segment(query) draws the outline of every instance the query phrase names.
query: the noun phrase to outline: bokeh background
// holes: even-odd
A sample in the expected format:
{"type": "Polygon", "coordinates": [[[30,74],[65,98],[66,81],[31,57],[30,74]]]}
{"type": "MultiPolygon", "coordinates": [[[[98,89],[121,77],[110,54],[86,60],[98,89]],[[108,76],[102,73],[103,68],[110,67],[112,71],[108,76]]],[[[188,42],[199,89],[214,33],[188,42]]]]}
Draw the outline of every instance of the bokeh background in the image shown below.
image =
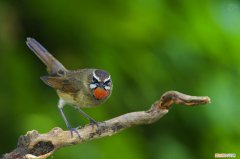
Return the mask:
{"type": "MultiPolygon", "coordinates": [[[[41,62],[25,45],[26,37],[34,37],[40,42],[69,69],[88,68],[99,68],[108,70],[113,78],[114,88],[112,96],[103,106],[84,110],[99,122],[132,111],[147,110],[154,101],[158,99],[165,91],[174,90],[193,95],[207,95],[211,97],[213,103],[204,106],[191,108],[182,106],[174,106],[169,113],[156,123],[132,128],[115,135],[86,143],[61,149],[54,154],[53,158],[64,158],[77,159],[81,158],[102,159],[171,159],[175,158],[184,159],[213,158],[215,153],[235,153],[240,157],[240,108],[239,103],[240,91],[240,2],[236,0],[204,0],[200,1],[182,0],[100,0],[33,0],[0,0],[0,145],[0,154],[9,152],[16,147],[18,137],[30,130],[34,129],[44,133],[57,126],[67,129],[57,109],[58,98],[55,92],[41,81],[39,77],[46,74],[45,66],[41,62]]],[[[72,125],[86,124],[87,120],[70,107],[65,107],[65,111],[72,125]]]]}

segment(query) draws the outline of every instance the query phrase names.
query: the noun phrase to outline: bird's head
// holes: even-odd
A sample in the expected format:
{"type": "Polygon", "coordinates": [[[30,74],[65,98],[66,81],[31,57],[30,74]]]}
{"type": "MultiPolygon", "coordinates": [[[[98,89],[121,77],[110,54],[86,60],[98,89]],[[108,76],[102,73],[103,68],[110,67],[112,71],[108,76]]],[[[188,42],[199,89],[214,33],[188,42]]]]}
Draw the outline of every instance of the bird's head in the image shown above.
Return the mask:
{"type": "Polygon", "coordinates": [[[92,79],[89,87],[90,87],[93,97],[98,100],[102,100],[106,99],[111,95],[112,89],[112,81],[110,76],[109,73],[103,70],[94,70],[91,75],[92,79]]]}

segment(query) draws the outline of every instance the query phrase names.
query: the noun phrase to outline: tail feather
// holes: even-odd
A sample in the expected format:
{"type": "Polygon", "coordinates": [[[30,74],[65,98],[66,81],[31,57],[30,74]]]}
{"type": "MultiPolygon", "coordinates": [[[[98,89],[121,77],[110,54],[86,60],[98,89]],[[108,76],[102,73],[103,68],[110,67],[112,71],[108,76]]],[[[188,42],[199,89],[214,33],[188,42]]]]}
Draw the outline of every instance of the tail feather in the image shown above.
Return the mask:
{"type": "Polygon", "coordinates": [[[49,73],[54,75],[58,73],[58,71],[66,71],[66,68],[55,58],[38,42],[35,39],[28,37],[26,43],[27,45],[38,57],[47,67],[49,73]]]}

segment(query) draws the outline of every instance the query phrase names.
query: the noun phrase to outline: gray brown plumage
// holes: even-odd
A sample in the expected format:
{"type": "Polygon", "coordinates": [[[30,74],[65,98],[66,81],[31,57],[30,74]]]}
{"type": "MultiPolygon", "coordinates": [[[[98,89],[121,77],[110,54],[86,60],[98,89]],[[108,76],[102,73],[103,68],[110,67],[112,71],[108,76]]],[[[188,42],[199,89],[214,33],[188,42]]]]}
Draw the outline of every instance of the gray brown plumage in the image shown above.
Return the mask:
{"type": "Polygon", "coordinates": [[[106,71],[98,69],[90,69],[68,70],[53,56],[39,43],[33,38],[27,38],[26,44],[37,56],[47,67],[47,72],[48,70],[49,75],[41,77],[42,81],[49,86],[55,89],[60,99],[58,106],[63,116],[64,120],[69,128],[72,129],[70,125],[67,121],[62,109],[65,104],[69,104],[75,107],[86,117],[92,122],[96,122],[92,118],[85,114],[80,108],[85,107],[93,107],[99,105],[103,103],[108,99],[111,94],[112,90],[112,82],[109,73],[106,71]]]}

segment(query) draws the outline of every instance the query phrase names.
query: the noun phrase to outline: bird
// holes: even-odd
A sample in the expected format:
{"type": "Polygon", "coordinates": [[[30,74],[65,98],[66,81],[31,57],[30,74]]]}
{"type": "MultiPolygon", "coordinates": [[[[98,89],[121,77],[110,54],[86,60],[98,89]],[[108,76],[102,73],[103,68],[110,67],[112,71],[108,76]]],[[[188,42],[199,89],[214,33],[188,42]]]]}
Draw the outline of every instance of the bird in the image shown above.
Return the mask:
{"type": "Polygon", "coordinates": [[[55,89],[59,97],[58,108],[63,119],[67,127],[70,131],[72,137],[74,132],[81,138],[79,132],[78,134],[77,128],[73,128],[68,121],[64,113],[63,108],[65,105],[69,105],[75,108],[85,117],[90,121],[90,124],[98,124],[95,120],[83,111],[82,108],[89,108],[98,106],[102,104],[109,99],[111,95],[113,86],[112,81],[110,74],[106,71],[101,69],[87,68],[80,69],[76,70],[69,70],[64,67],[62,63],[61,63],[45,48],[36,40],[30,37],[27,37],[26,43],[29,49],[46,65],[48,74],[39,78],[47,85],[55,89]]]}

